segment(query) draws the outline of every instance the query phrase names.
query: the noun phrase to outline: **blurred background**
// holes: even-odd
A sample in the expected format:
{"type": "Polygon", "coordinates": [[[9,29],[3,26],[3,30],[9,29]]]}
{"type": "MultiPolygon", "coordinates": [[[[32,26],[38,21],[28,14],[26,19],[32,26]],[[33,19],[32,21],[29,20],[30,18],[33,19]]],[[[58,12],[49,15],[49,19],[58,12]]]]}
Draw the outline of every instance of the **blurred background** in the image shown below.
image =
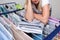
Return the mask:
{"type": "MultiPolygon", "coordinates": [[[[50,10],[52,10],[51,15],[51,16],[55,18],[60,19],[60,7],[59,3],[60,5],[60,0],[50,0],[50,5],[52,9],[50,10]]],[[[0,0],[0,4],[5,3],[11,2],[15,2],[20,4],[24,7],[25,0],[0,0]]]]}

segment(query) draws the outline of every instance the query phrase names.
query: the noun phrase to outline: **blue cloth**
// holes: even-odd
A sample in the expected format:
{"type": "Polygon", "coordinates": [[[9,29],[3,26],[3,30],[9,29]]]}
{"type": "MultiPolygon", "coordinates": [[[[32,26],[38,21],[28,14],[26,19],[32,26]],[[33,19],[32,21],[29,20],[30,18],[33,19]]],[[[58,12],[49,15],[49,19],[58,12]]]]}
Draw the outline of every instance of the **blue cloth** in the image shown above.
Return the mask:
{"type": "Polygon", "coordinates": [[[0,40],[9,40],[6,35],[2,32],[0,30],[0,40]]]}
{"type": "Polygon", "coordinates": [[[39,34],[32,34],[32,38],[35,40],[43,40],[43,35],[39,34]]]}
{"type": "MultiPolygon", "coordinates": [[[[3,13],[7,11],[3,5],[0,5],[0,13],[3,13]]],[[[6,16],[7,18],[7,14],[3,14],[6,16]]]]}
{"type": "Polygon", "coordinates": [[[1,23],[0,24],[0,30],[3,34],[4,33],[5,36],[10,40],[14,39],[13,38],[11,35],[1,23]]]}

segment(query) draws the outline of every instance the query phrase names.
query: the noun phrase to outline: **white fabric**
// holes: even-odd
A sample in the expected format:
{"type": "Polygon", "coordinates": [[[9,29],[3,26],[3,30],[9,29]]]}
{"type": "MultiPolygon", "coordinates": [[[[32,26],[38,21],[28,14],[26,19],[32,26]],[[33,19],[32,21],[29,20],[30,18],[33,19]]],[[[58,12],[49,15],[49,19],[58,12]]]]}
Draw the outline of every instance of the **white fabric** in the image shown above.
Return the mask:
{"type": "Polygon", "coordinates": [[[46,4],[50,4],[49,1],[50,0],[41,0],[42,2],[42,7],[46,5],[46,4]]]}

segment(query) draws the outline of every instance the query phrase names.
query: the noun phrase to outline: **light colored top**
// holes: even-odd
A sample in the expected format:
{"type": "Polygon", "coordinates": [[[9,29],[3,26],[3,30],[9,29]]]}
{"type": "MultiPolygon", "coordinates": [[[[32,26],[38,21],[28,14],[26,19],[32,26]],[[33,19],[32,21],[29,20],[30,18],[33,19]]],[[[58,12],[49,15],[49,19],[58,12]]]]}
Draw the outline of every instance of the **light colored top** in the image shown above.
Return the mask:
{"type": "Polygon", "coordinates": [[[42,7],[46,5],[46,4],[50,4],[49,0],[42,0],[42,7]]]}

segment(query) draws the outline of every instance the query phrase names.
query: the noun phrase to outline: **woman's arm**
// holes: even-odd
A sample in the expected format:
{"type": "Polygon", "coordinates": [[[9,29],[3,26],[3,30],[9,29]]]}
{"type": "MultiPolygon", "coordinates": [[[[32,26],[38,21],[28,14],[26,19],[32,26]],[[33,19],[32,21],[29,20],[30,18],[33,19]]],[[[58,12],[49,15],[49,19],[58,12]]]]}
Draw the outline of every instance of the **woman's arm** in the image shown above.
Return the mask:
{"type": "Polygon", "coordinates": [[[49,17],[50,13],[49,9],[50,11],[49,5],[47,4],[43,7],[43,10],[42,14],[38,14],[34,13],[34,17],[39,20],[45,24],[47,24],[49,17]]]}
{"type": "Polygon", "coordinates": [[[31,2],[31,0],[28,0],[28,4],[24,6],[26,6],[26,12],[25,17],[30,23],[32,21],[34,17],[33,16],[33,12],[31,2]]]}

